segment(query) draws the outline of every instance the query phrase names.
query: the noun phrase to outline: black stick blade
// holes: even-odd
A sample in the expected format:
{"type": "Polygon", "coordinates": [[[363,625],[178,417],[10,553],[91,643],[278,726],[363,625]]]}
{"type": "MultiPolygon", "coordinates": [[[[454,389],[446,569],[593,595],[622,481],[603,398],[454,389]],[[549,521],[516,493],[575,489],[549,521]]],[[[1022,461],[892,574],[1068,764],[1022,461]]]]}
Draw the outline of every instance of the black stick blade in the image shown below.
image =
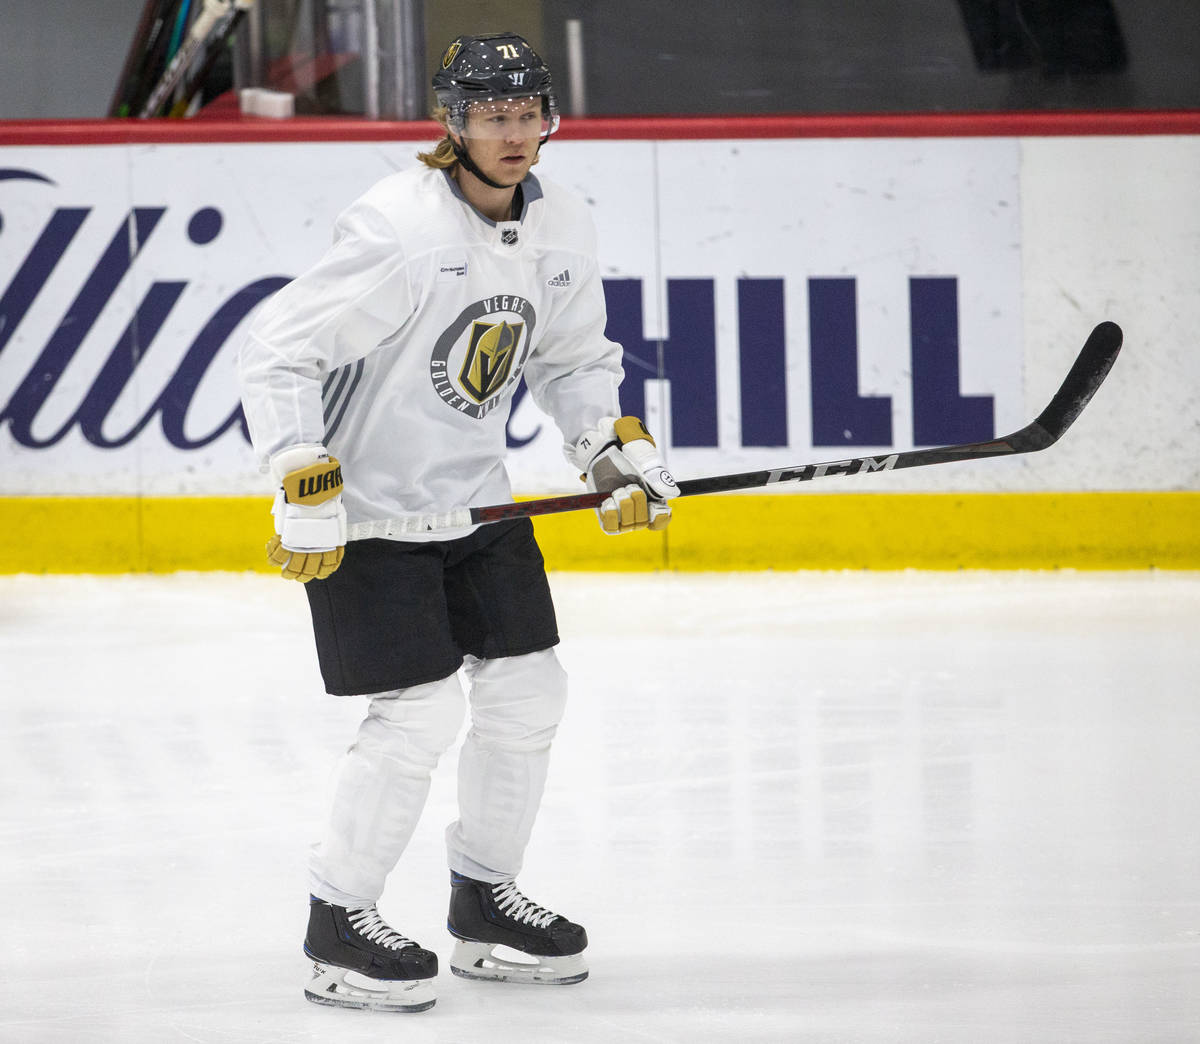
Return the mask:
{"type": "MultiPolygon", "coordinates": [[[[1061,437],[1081,413],[1105,379],[1115,362],[1123,342],[1123,332],[1116,323],[1106,320],[1095,327],[1056,394],[1035,421],[1019,433],[1035,443],[1028,449],[1041,449],[1053,444],[1061,437]]],[[[1015,447],[1025,451],[1024,445],[1015,447]]]]}

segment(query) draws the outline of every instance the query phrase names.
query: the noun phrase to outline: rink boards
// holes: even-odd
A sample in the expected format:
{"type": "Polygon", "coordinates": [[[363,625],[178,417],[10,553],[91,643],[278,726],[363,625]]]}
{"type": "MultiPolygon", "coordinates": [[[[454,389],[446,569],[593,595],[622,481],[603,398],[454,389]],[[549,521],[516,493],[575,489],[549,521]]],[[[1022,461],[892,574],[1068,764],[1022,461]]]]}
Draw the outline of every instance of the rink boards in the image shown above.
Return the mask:
{"type": "MultiPolygon", "coordinates": [[[[589,513],[540,518],[537,528],[551,568],[720,568],[1197,567],[1200,563],[1200,432],[1197,427],[1200,215],[1200,115],[1141,116],[598,121],[567,127],[535,170],[582,193],[596,214],[611,336],[626,346],[625,410],[645,416],[679,478],[772,468],[1001,436],[1037,416],[1095,323],[1110,318],[1124,327],[1127,345],[1106,385],[1060,444],[1036,455],[815,482],[783,494],[689,497],[665,536],[603,539],[589,513]]],[[[310,121],[160,126],[97,124],[0,124],[0,517],[7,533],[0,571],[258,568],[270,492],[244,437],[233,377],[232,353],[254,307],[321,253],[338,209],[379,177],[411,163],[430,126],[310,121]]],[[[518,496],[577,490],[553,424],[522,395],[509,422],[509,467],[518,496]]]]}

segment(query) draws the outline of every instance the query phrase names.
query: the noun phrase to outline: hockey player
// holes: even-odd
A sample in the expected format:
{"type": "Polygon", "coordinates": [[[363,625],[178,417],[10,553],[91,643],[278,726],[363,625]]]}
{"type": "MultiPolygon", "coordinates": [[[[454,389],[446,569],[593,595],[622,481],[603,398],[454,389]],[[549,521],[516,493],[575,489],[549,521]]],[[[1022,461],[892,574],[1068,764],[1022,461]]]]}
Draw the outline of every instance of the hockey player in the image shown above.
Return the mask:
{"type": "Polygon", "coordinates": [[[437,957],[384,922],[375,906],[419,819],[435,764],[459,733],[465,679],[471,717],[458,766],[459,817],[445,832],[451,876],[448,928],[456,940],[450,969],[468,978],[568,984],[587,977],[585,929],[523,896],[515,884],[545,783],[550,746],[563,711],[567,684],[554,652],[558,631],[542,558],[528,518],[440,532],[406,532],[405,519],[512,499],[504,464],[506,420],[518,379],[563,433],[565,455],[593,489],[611,492],[597,513],[607,534],[665,527],[677,489],[640,420],[620,417],[621,347],[605,338],[606,316],[590,218],[582,201],[529,171],[559,121],[548,69],[523,38],[508,33],[456,39],[432,79],[446,136],[416,167],[383,179],[339,216],[333,246],[317,264],[268,300],[251,326],[238,363],[245,412],[256,451],[279,485],[268,555],[287,577],[305,582],[323,680],[330,694],[368,696],[367,715],[340,767],[328,825],[310,857],[310,919],[304,948],[315,967],[305,995],[319,1003],[413,1012],[433,1005],[437,957]],[[501,944],[523,952],[528,960],[506,960],[494,951],[501,944]]]}

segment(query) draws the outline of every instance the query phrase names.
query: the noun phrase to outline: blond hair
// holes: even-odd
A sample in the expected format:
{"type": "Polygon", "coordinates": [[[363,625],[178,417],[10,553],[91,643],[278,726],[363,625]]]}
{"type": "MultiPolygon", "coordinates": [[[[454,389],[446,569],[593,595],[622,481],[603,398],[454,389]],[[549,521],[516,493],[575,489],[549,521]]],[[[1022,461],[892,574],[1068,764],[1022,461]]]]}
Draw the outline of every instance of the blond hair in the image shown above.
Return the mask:
{"type": "Polygon", "coordinates": [[[438,106],[431,114],[432,118],[440,124],[446,133],[430,152],[417,152],[417,158],[427,166],[436,169],[448,170],[457,165],[458,161],[454,151],[454,145],[449,136],[448,120],[449,110],[444,106],[438,106]]]}
{"type": "Polygon", "coordinates": [[[458,160],[455,154],[452,142],[448,135],[441,139],[430,152],[417,152],[417,159],[429,167],[436,169],[448,170],[457,165],[458,160]]]}

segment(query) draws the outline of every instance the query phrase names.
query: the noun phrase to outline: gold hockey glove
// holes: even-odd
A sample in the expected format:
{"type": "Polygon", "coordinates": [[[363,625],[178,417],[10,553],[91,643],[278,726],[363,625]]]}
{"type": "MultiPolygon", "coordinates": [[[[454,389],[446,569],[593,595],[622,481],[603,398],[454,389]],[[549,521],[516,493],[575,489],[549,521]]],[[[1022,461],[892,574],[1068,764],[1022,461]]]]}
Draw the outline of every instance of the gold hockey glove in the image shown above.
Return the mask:
{"type": "Polygon", "coordinates": [[[611,493],[596,510],[600,526],[606,534],[617,535],[644,529],[658,531],[666,528],[672,516],[668,501],[680,492],[660,457],[653,439],[639,418],[628,416],[619,419],[602,418],[595,429],[587,432],[579,439],[570,455],[572,463],[582,469],[588,490],[611,493]]]}
{"type": "Polygon", "coordinates": [[[342,501],[343,483],[340,464],[322,446],[296,446],[272,456],[271,467],[280,483],[273,508],[276,532],[266,545],[268,560],[280,567],[282,577],[305,583],[313,579],[324,579],[333,573],[342,562],[347,529],[346,516],[342,501]]]}

